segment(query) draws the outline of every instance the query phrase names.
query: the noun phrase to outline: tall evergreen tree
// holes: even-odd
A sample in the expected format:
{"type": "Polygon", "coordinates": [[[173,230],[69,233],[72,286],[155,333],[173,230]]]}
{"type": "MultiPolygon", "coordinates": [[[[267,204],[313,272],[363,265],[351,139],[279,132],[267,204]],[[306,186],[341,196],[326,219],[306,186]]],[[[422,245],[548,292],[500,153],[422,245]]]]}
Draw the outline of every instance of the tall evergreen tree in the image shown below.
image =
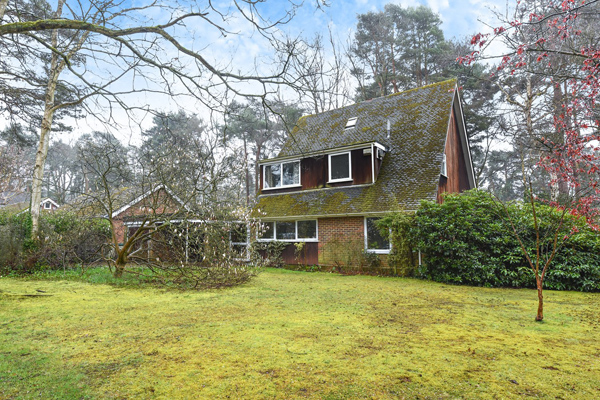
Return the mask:
{"type": "Polygon", "coordinates": [[[444,67],[445,56],[451,52],[451,45],[445,40],[441,27],[441,18],[428,7],[422,6],[405,8],[394,4],[387,4],[382,11],[358,15],[357,28],[349,56],[353,67],[352,73],[359,82],[358,99],[369,99],[421,86],[444,79],[448,76],[444,67]]]}
{"type": "Polygon", "coordinates": [[[248,203],[258,190],[259,186],[259,168],[258,161],[275,155],[279,150],[296,122],[302,114],[302,109],[293,104],[289,104],[283,101],[278,101],[270,105],[270,108],[265,108],[263,104],[255,100],[250,100],[245,104],[234,102],[230,104],[227,120],[226,135],[232,138],[239,139],[242,143],[244,155],[246,197],[248,203]]]}

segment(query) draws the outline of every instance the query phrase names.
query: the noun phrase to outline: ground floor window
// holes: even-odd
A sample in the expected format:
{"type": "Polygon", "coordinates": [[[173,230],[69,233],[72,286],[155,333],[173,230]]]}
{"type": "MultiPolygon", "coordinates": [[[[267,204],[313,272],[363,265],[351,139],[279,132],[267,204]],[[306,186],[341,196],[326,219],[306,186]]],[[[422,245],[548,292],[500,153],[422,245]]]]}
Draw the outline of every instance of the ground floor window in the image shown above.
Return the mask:
{"type": "Polygon", "coordinates": [[[261,231],[259,232],[258,239],[261,240],[297,241],[316,241],[318,237],[318,233],[317,220],[303,220],[295,221],[290,221],[263,222],[261,231]]]}
{"type": "Polygon", "coordinates": [[[376,224],[376,222],[381,218],[365,217],[365,249],[370,252],[383,253],[389,253],[391,246],[389,240],[382,235],[381,234],[376,224]]]}
{"type": "Polygon", "coordinates": [[[235,223],[230,232],[230,242],[232,250],[242,259],[248,259],[248,225],[241,223],[235,223]]]}

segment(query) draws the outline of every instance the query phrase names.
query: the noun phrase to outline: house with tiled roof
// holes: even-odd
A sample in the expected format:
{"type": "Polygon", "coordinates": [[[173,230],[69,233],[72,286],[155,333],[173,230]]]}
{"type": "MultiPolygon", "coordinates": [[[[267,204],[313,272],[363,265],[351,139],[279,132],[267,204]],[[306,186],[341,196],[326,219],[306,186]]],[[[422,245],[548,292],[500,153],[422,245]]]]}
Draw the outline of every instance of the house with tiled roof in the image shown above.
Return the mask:
{"type": "Polygon", "coordinates": [[[344,252],[360,250],[381,255],[384,259],[391,249],[388,241],[380,235],[374,224],[377,219],[390,212],[401,211],[415,211],[422,200],[440,201],[442,192],[461,192],[476,187],[459,92],[454,79],[399,93],[362,102],[338,109],[300,118],[286,143],[277,157],[260,161],[260,189],[255,215],[261,219],[265,229],[258,237],[259,241],[283,241],[289,243],[283,253],[284,261],[290,264],[313,264],[328,265],[344,263],[344,252]]]}
{"type": "Polygon", "coordinates": [[[112,223],[117,242],[121,244],[142,225],[152,224],[169,218],[173,215],[190,212],[189,206],[167,187],[161,183],[144,191],[142,187],[125,187],[112,190],[109,196],[103,191],[93,192],[80,195],[63,208],[68,211],[72,211],[81,216],[108,220],[112,223]]]}

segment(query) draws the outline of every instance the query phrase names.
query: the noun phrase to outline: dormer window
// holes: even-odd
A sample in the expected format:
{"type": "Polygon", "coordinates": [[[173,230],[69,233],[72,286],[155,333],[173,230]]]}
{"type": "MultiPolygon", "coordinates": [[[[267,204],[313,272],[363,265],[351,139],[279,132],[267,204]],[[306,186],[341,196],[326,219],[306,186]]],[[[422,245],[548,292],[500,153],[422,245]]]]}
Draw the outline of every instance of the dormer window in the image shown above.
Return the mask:
{"type": "Polygon", "coordinates": [[[329,155],[329,182],[352,181],[351,166],[351,153],[349,152],[342,153],[329,155]]]}
{"type": "Polygon", "coordinates": [[[264,176],[263,189],[269,189],[291,187],[300,185],[300,161],[292,161],[266,165],[264,167],[264,176]]]}
{"type": "Polygon", "coordinates": [[[353,118],[348,119],[347,123],[345,127],[345,129],[351,129],[355,127],[357,121],[357,117],[353,117],[353,118]]]}

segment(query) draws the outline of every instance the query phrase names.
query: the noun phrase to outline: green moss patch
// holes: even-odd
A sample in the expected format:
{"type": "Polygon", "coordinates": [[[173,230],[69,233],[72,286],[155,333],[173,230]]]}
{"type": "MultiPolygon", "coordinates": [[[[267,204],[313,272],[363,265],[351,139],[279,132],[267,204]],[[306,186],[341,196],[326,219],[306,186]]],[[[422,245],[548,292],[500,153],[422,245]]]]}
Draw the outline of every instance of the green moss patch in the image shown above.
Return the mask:
{"type": "Polygon", "coordinates": [[[473,398],[597,398],[600,394],[600,371],[598,343],[600,339],[600,294],[545,291],[545,323],[534,323],[536,296],[535,291],[457,287],[417,280],[269,270],[244,286],[219,291],[183,292],[118,287],[73,281],[28,281],[0,277],[0,398],[331,398],[473,398]],[[22,296],[26,294],[43,294],[47,296],[22,296]]]}

